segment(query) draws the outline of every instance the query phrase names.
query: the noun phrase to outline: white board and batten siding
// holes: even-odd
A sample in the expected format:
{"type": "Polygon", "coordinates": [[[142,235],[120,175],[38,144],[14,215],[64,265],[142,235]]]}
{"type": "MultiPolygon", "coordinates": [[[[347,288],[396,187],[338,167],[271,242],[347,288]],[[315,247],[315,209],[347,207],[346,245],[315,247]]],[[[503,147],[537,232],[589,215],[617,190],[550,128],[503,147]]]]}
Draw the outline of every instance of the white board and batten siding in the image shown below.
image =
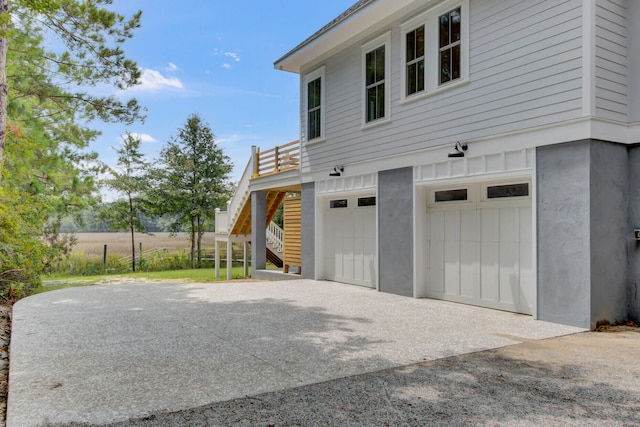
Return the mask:
{"type": "Polygon", "coordinates": [[[627,48],[629,41],[627,37],[629,23],[627,19],[629,15],[627,9],[628,1],[638,1],[636,0],[600,0],[596,3],[595,32],[595,104],[597,117],[624,122],[628,122],[628,107],[629,79],[627,58],[629,53],[627,48]]]}
{"type": "MultiPolygon", "coordinates": [[[[391,87],[391,121],[378,126],[362,128],[362,45],[383,33],[379,31],[363,37],[352,45],[319,64],[310,64],[304,69],[309,73],[321,66],[325,67],[325,89],[326,139],[315,143],[302,142],[302,173],[331,167],[337,164],[358,163],[470,139],[481,138],[579,118],[582,114],[582,0],[571,0],[560,2],[536,0],[527,1],[469,0],[468,16],[462,17],[469,20],[469,82],[411,100],[402,98],[401,75],[405,70],[401,62],[401,25],[424,10],[420,10],[393,23],[385,30],[391,32],[391,69],[387,79],[391,87]]],[[[438,61],[434,58],[426,58],[428,68],[438,61]]],[[[303,112],[302,128],[307,126],[303,112]]]]}

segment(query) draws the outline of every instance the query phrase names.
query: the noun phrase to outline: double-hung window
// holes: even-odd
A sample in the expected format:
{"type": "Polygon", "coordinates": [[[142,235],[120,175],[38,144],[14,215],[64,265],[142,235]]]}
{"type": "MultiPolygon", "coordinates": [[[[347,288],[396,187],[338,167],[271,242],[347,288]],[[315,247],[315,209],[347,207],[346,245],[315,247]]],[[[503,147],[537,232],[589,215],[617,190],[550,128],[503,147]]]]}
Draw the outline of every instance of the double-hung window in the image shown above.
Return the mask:
{"type": "Polygon", "coordinates": [[[308,97],[307,104],[308,131],[307,136],[309,140],[321,137],[321,97],[322,79],[319,77],[307,84],[308,97]]]}
{"type": "Polygon", "coordinates": [[[444,2],[437,6],[413,17],[401,25],[401,59],[404,69],[401,75],[402,83],[401,102],[415,100],[434,93],[449,86],[453,83],[462,82],[468,79],[468,43],[469,25],[468,20],[469,0],[452,0],[444,2]]]}
{"type": "Polygon", "coordinates": [[[461,8],[459,7],[439,16],[439,62],[440,66],[439,79],[439,83],[442,84],[461,78],[461,8]]]}
{"type": "Polygon", "coordinates": [[[323,67],[307,75],[304,80],[304,93],[305,95],[304,106],[306,113],[306,141],[319,140],[325,137],[324,133],[324,111],[325,107],[324,102],[325,84],[324,71],[323,67]]]}
{"type": "Polygon", "coordinates": [[[390,32],[363,46],[364,101],[364,125],[375,122],[389,119],[389,91],[390,85],[388,81],[390,74],[390,32]]]}
{"type": "Polygon", "coordinates": [[[406,57],[406,95],[408,96],[425,90],[425,27],[422,25],[406,33],[406,41],[405,45],[406,57]]]}

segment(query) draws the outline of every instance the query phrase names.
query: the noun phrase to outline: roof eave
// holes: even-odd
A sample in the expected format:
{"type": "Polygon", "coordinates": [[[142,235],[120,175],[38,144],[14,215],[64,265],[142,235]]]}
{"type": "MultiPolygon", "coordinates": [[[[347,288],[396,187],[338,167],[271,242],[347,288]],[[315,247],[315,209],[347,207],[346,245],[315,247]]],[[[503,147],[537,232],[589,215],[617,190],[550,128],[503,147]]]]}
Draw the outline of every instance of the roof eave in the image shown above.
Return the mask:
{"type": "Polygon", "coordinates": [[[317,32],[279,59],[274,62],[274,68],[281,70],[300,74],[304,65],[320,57],[341,46],[349,43],[352,39],[371,27],[375,25],[415,2],[415,0],[361,0],[344,13],[317,32]]]}

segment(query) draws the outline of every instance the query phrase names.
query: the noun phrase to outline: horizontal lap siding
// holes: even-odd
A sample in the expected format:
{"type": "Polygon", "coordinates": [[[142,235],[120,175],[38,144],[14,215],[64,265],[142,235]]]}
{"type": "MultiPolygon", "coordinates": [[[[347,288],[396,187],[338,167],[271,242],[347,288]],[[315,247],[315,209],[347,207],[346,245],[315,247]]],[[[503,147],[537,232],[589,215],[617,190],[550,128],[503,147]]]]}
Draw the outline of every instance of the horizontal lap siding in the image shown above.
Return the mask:
{"type": "MultiPolygon", "coordinates": [[[[362,130],[362,76],[360,43],[342,51],[323,63],[326,68],[326,141],[303,146],[302,170],[314,170],[378,158],[479,137],[525,129],[580,117],[582,105],[582,38],[581,0],[562,1],[470,0],[470,28],[469,83],[416,101],[401,103],[401,41],[400,21],[393,23],[391,45],[391,123],[362,130]]],[[[437,59],[427,57],[427,67],[433,67],[437,59]]],[[[363,43],[380,34],[362,39],[363,43]]]]}
{"type": "Polygon", "coordinates": [[[627,47],[628,43],[627,34],[627,0],[598,0],[596,10],[596,89],[595,93],[596,105],[596,115],[603,118],[622,121],[627,121],[628,105],[628,78],[627,47]]]}

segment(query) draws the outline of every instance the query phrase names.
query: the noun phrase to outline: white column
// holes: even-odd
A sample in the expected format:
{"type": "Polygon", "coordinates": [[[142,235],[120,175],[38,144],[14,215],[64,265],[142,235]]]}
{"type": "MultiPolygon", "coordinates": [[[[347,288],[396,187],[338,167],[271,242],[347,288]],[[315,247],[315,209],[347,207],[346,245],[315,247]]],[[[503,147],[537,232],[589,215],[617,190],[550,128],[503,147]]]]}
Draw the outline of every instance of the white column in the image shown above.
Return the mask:
{"type": "Polygon", "coordinates": [[[230,238],[228,238],[227,243],[227,280],[231,280],[232,278],[232,243],[230,238]]]}
{"type": "Polygon", "coordinates": [[[245,239],[243,243],[243,256],[244,276],[245,278],[249,276],[248,271],[248,241],[245,239]]]}
{"type": "Polygon", "coordinates": [[[215,262],[215,276],[216,278],[220,278],[220,267],[219,246],[219,242],[216,238],[215,241],[214,245],[215,258],[214,256],[215,262]]]}

